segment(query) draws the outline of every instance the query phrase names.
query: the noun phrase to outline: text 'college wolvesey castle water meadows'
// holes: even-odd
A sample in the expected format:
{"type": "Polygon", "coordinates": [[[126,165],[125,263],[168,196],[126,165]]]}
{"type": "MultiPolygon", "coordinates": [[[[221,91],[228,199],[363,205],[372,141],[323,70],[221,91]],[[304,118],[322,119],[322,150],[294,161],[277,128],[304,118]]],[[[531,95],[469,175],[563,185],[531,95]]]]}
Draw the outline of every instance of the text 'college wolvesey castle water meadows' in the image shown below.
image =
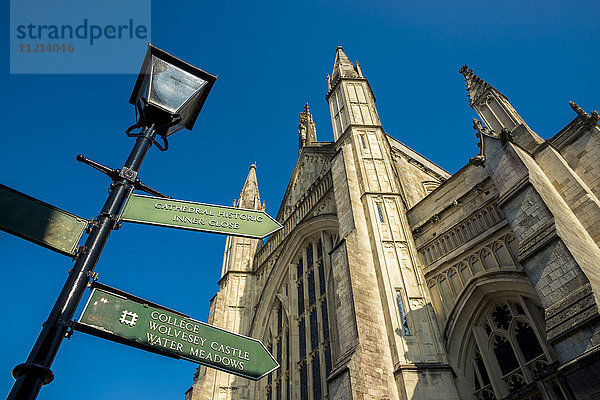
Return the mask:
{"type": "Polygon", "coordinates": [[[93,291],[79,320],[75,325],[74,329],[123,344],[174,358],[184,359],[257,381],[280,366],[259,340],[226,331],[190,318],[185,315],[105,285],[94,283],[93,291]]]}

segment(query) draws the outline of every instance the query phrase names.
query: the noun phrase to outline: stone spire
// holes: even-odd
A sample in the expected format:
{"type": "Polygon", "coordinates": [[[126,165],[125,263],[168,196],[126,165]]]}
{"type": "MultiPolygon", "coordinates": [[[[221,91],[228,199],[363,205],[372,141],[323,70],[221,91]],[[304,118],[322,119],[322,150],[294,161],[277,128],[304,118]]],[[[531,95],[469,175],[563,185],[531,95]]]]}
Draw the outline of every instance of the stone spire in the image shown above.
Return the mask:
{"type": "Polygon", "coordinates": [[[472,69],[465,65],[458,71],[463,75],[468,94],[470,107],[476,111],[482,122],[474,120],[474,127],[478,132],[477,136],[480,140],[481,153],[470,161],[474,163],[480,165],[491,147],[483,143],[498,140],[502,144],[511,141],[527,151],[532,151],[540,144],[544,142],[542,138],[529,128],[523,119],[510,103],[508,98],[491,85],[473,73],[472,69]]]}
{"type": "Polygon", "coordinates": [[[313,117],[309,110],[309,106],[307,102],[304,107],[304,111],[299,114],[300,121],[298,126],[299,142],[299,153],[303,147],[308,146],[317,141],[316,131],[316,127],[313,121],[313,117]]]}
{"type": "Polygon", "coordinates": [[[234,202],[234,206],[238,208],[242,208],[259,210],[263,210],[264,208],[261,204],[260,199],[257,180],[256,173],[256,165],[252,164],[246,180],[241,192],[238,200],[234,202]]]}
{"type": "Polygon", "coordinates": [[[331,81],[334,82],[340,77],[354,78],[358,78],[359,74],[353,64],[346,55],[343,50],[342,46],[338,46],[336,52],[336,56],[333,71],[331,77],[331,81]]]}
{"type": "Polygon", "coordinates": [[[459,73],[463,74],[469,98],[469,104],[473,105],[480,96],[489,88],[493,88],[493,87],[475,74],[474,75],[473,70],[466,65],[462,65],[464,66],[459,70],[459,73]]]}

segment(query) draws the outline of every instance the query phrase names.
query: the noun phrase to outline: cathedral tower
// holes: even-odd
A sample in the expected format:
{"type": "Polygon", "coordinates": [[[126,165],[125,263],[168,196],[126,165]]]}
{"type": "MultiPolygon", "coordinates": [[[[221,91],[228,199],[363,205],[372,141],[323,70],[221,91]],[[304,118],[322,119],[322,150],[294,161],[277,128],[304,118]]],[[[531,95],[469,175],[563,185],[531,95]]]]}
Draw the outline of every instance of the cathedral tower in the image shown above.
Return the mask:
{"type": "Polygon", "coordinates": [[[406,216],[407,209],[450,175],[402,144],[392,139],[383,130],[375,105],[375,98],[368,82],[358,64],[352,64],[341,47],[337,47],[333,73],[327,78],[329,91],[326,97],[330,107],[337,156],[332,161],[335,200],[338,212],[340,243],[332,252],[332,267],[342,273],[348,273],[352,282],[351,297],[342,307],[352,304],[351,314],[339,308],[338,315],[350,315],[354,321],[338,319],[339,331],[345,334],[339,338],[342,353],[350,352],[349,374],[336,377],[336,386],[352,387],[351,398],[435,398],[454,399],[458,398],[422,274],[406,216]],[[343,327],[355,324],[354,332],[343,327]],[[402,194],[411,191],[410,197],[402,194]]]}
{"type": "MultiPolygon", "coordinates": [[[[208,323],[229,331],[247,335],[249,330],[252,317],[252,274],[253,258],[261,240],[227,235],[224,254],[221,277],[219,281],[219,291],[211,300],[208,323]]],[[[186,400],[211,400],[234,399],[247,399],[249,395],[249,380],[242,378],[238,378],[231,374],[200,366],[194,379],[194,383],[186,394],[186,400]]],[[[253,163],[238,199],[234,200],[234,207],[239,208],[264,211],[264,205],[261,204],[256,173],[256,167],[253,163]]]]}

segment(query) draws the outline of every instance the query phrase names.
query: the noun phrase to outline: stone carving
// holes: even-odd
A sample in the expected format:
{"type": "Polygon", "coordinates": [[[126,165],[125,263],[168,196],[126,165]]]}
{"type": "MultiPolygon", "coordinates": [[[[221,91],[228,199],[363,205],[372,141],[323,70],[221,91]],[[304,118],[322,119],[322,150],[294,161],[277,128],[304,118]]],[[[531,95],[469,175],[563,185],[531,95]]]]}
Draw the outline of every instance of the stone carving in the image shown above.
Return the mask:
{"type": "Polygon", "coordinates": [[[481,138],[482,133],[483,134],[492,136],[492,132],[488,127],[484,126],[482,122],[476,118],[473,118],[473,128],[477,131],[476,136],[476,137],[481,138]]]}
{"type": "Polygon", "coordinates": [[[511,132],[506,128],[502,128],[502,129],[499,136],[500,139],[503,144],[507,142],[512,142],[513,138],[511,132]]]}
{"type": "MultiPolygon", "coordinates": [[[[511,232],[494,238],[483,247],[471,252],[467,252],[450,264],[446,264],[439,269],[437,269],[426,275],[427,285],[430,289],[436,286],[439,288],[433,291],[433,296],[439,296],[447,306],[450,309],[460,294],[473,278],[475,278],[490,271],[505,270],[522,270],[520,264],[516,261],[513,253],[515,248],[512,245],[515,239],[511,232]]],[[[440,302],[436,307],[434,301],[434,308],[438,308],[436,311],[440,312],[439,308],[440,302]]]]}
{"type": "Polygon", "coordinates": [[[593,110],[591,115],[586,112],[579,106],[574,102],[573,101],[569,101],[570,107],[580,116],[584,118],[589,125],[596,125],[600,120],[600,115],[597,110],[593,110]]]}
{"type": "Polygon", "coordinates": [[[312,114],[310,113],[308,103],[306,103],[304,107],[304,111],[299,114],[300,121],[298,126],[299,142],[299,151],[301,151],[303,147],[307,146],[317,141],[316,132],[316,127],[313,120],[312,114]]]}
{"type": "Polygon", "coordinates": [[[570,106],[578,115],[583,117],[587,119],[588,118],[590,118],[590,115],[586,112],[578,105],[574,102],[573,101],[569,101],[569,104],[570,106]]]}
{"type": "Polygon", "coordinates": [[[503,219],[503,216],[495,203],[494,203],[473,214],[467,219],[454,226],[434,240],[421,247],[418,251],[421,256],[424,265],[429,265],[480,234],[495,225],[503,219]]]}
{"type": "Polygon", "coordinates": [[[483,136],[494,137],[498,137],[495,132],[491,130],[486,126],[484,126],[482,122],[476,118],[473,118],[473,127],[476,131],[476,137],[479,138],[479,143],[477,144],[480,150],[480,152],[476,157],[470,158],[469,162],[476,166],[483,166],[485,161],[484,152],[484,143],[483,136]]]}

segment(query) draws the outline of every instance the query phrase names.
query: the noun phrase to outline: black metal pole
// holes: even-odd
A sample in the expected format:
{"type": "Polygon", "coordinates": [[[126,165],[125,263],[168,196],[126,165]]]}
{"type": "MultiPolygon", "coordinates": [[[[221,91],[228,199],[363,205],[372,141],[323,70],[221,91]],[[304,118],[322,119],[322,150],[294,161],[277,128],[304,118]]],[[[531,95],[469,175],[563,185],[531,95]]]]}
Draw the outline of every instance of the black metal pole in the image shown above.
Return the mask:
{"type": "Polygon", "coordinates": [[[7,398],[11,400],[32,400],[36,398],[42,386],[49,383],[53,380],[53,374],[50,368],[61,344],[80,301],[104,246],[108,239],[117,217],[135,181],[139,168],[157,133],[152,125],[141,132],[124,166],[121,170],[120,179],[115,180],[111,185],[109,195],[101,211],[93,223],[88,237],[78,256],[73,268],[69,271],[69,275],[28,357],[26,362],[15,367],[12,373],[16,380],[7,398]]]}

